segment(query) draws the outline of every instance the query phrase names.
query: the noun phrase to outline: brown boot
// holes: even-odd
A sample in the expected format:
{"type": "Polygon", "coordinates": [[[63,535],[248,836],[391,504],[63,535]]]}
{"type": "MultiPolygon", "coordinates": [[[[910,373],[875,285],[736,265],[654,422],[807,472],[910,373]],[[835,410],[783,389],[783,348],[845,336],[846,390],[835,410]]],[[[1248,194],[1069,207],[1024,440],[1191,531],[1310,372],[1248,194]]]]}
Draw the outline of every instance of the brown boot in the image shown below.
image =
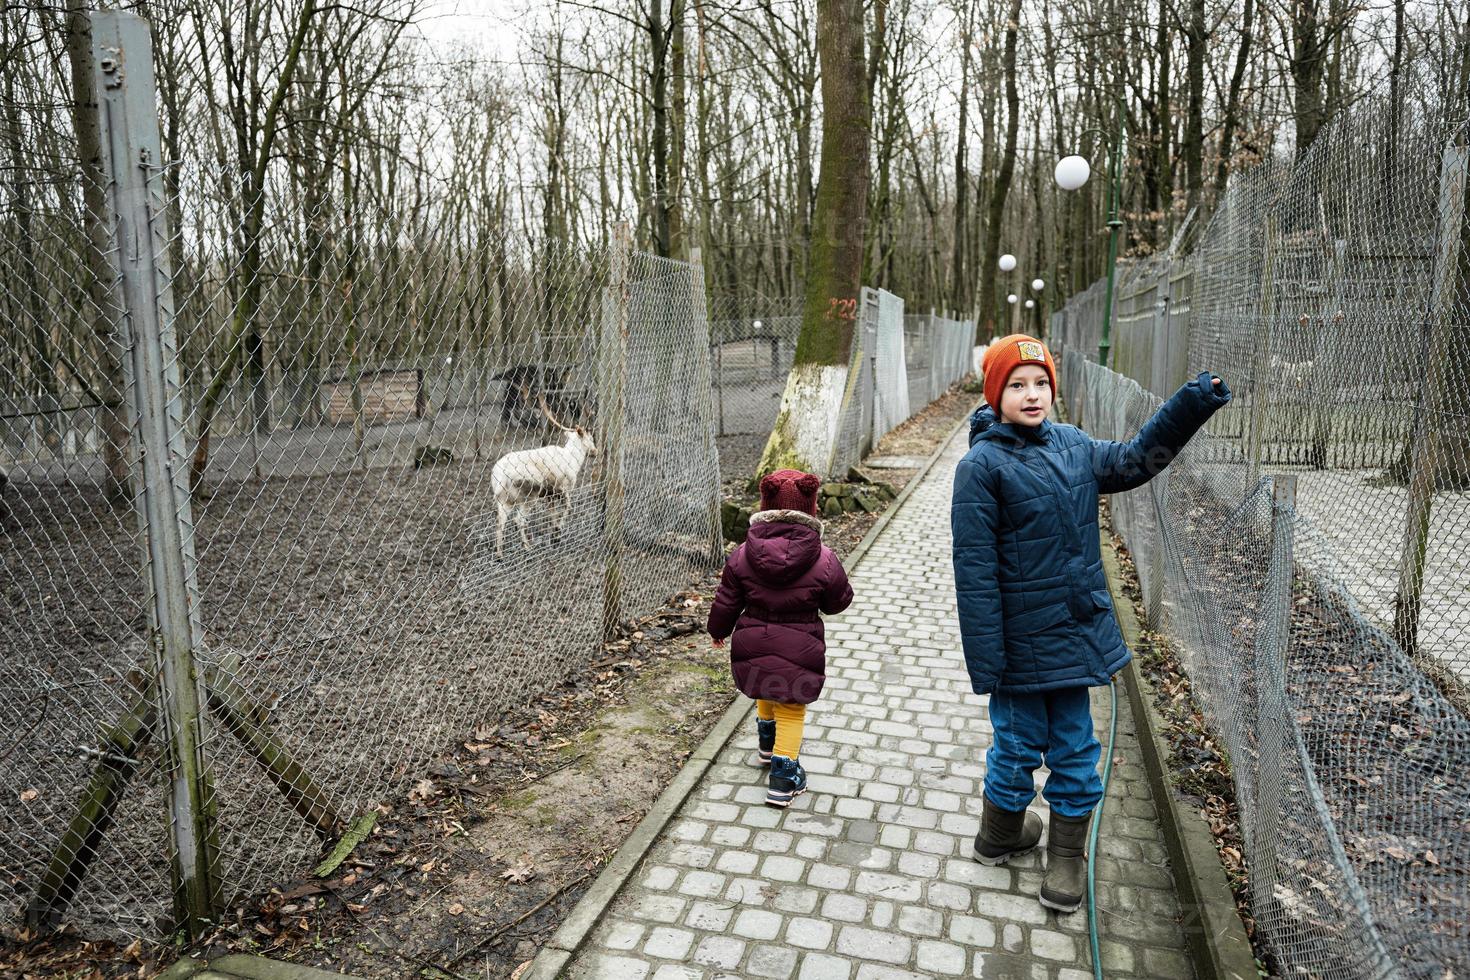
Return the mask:
{"type": "Polygon", "coordinates": [[[1000,810],[985,796],[983,806],[982,827],[974,842],[974,860],[989,866],[1003,865],[1013,857],[1029,852],[1038,844],[1042,831],[1042,822],[1039,815],[1029,810],[1015,812],[1000,810]]]}
{"type": "Polygon", "coordinates": [[[1040,903],[1047,908],[1066,913],[1074,912],[1080,907],[1085,896],[1086,884],[1087,858],[1085,852],[1091,813],[1075,818],[1062,817],[1053,810],[1048,834],[1046,871],[1039,894],[1040,903]]]}

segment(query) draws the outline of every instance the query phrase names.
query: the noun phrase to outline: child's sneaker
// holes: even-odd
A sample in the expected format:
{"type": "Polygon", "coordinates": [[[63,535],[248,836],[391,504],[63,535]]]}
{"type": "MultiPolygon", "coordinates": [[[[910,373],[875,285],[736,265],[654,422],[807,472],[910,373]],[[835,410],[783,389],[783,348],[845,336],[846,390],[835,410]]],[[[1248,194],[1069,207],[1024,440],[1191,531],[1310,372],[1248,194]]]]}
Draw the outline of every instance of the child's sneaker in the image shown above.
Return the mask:
{"type": "Polygon", "coordinates": [[[776,723],[774,719],[770,720],[757,719],[758,753],[760,765],[767,766],[771,764],[776,735],[776,723]]]}
{"type": "Polygon", "coordinates": [[[773,755],[765,804],[780,808],[788,808],[794,798],[807,792],[807,775],[797,760],[773,755]]]}

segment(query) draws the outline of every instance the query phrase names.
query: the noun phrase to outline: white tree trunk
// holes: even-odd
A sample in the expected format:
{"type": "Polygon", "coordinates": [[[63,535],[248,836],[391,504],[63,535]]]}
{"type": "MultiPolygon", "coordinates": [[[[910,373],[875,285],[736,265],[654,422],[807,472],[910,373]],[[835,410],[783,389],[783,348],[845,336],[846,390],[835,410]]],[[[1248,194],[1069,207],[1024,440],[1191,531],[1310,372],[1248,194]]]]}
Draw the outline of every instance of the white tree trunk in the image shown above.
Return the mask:
{"type": "Polygon", "coordinates": [[[789,373],[778,416],[757,472],[766,473],[781,469],[797,469],[814,473],[825,478],[833,475],[829,470],[836,455],[841,410],[849,373],[847,365],[800,365],[789,373]]]}

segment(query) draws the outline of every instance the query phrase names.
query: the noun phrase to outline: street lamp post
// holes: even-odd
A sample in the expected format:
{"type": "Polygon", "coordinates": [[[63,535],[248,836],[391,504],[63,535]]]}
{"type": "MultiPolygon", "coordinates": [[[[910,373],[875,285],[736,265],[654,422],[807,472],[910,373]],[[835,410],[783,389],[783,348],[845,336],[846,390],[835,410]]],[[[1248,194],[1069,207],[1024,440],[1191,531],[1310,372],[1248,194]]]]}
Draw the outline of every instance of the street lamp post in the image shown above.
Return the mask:
{"type": "MultiPolygon", "coordinates": [[[[1099,364],[1107,366],[1110,347],[1110,331],[1119,233],[1123,223],[1119,217],[1121,193],[1121,161],[1125,131],[1123,106],[1119,99],[1118,127],[1109,165],[1109,201],[1108,212],[1109,244],[1106,287],[1101,338],[1099,344],[1099,364]]],[[[1058,162],[1055,173],[1056,182],[1063,190],[1075,190],[1084,185],[1090,175],[1090,167],[1085,157],[1076,155],[1063,158],[1058,162]]],[[[1088,129],[1079,134],[1079,140],[1089,135],[1107,136],[1101,129],[1088,129]]]]}

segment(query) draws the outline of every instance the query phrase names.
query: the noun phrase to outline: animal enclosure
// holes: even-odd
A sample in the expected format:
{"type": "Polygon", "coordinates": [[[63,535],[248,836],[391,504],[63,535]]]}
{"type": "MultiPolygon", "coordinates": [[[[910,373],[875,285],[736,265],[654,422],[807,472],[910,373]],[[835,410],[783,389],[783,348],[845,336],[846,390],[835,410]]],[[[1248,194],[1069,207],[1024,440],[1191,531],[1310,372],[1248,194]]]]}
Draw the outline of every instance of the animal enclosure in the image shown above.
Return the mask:
{"type": "MultiPolygon", "coordinates": [[[[10,422],[0,446],[0,648],[0,729],[7,733],[0,787],[0,905],[8,920],[79,923],[94,934],[156,935],[312,864],[331,846],[367,829],[376,804],[467,731],[560,680],[643,610],[659,606],[717,565],[721,555],[704,277],[698,265],[633,252],[625,231],[594,247],[485,234],[455,241],[391,212],[283,203],[266,215],[255,278],[245,281],[203,189],[211,176],[185,162],[171,176],[117,163],[158,149],[137,109],[153,107],[141,53],[126,84],[110,90],[112,207],[119,236],[135,233],[152,247],[90,254],[80,181],[35,180],[24,221],[7,197],[0,218],[7,254],[29,254],[28,277],[0,276],[0,304],[28,328],[0,333],[0,398],[10,422]],[[523,412],[525,400],[591,432],[599,450],[570,483],[565,521],[554,536],[542,507],[496,556],[491,468],[506,453],[562,441],[545,412],[523,412]],[[97,261],[114,262],[121,319],[88,299],[97,261]]],[[[126,35],[128,14],[102,14],[98,23],[126,35]]],[[[146,44],[146,25],[117,42],[146,44]]]]}

